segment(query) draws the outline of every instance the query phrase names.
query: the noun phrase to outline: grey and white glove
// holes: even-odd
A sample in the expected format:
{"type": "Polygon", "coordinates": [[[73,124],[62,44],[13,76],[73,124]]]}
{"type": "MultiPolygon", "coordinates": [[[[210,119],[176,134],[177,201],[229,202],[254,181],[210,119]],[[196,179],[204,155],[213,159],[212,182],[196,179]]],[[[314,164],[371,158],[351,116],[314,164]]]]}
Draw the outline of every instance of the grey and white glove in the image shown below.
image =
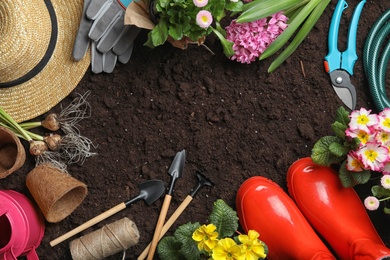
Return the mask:
{"type": "Polygon", "coordinates": [[[86,53],[91,41],[91,68],[94,73],[99,73],[103,72],[110,73],[114,70],[117,61],[125,64],[130,60],[133,48],[133,43],[141,29],[135,26],[128,25],[124,25],[125,10],[132,0],[84,0],[83,12],[75,42],[73,52],[73,58],[80,61],[86,53]]]}

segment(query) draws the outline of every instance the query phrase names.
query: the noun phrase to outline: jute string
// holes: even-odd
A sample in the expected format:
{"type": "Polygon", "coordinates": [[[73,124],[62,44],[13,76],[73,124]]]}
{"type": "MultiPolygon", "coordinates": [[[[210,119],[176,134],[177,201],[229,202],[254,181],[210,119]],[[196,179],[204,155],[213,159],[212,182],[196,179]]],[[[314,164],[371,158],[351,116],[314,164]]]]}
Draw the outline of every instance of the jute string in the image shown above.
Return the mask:
{"type": "Polygon", "coordinates": [[[139,232],[134,222],[125,217],[125,218],[104,226],[100,229],[74,240],[70,244],[70,249],[73,260],[99,260],[126,250],[139,242],[139,232]]]}

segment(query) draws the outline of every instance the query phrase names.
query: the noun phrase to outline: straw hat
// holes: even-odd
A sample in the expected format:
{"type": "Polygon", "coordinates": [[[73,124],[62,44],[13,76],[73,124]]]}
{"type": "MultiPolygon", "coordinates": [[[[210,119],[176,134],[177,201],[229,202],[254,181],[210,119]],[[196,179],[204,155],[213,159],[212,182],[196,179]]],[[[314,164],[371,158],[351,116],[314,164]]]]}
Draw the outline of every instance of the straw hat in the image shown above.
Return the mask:
{"type": "Polygon", "coordinates": [[[25,121],[41,115],[49,110],[69,94],[77,85],[85,73],[90,63],[90,56],[86,55],[83,60],[76,62],[72,59],[72,51],[83,9],[83,0],[0,0],[0,106],[18,122],[25,121]]]}

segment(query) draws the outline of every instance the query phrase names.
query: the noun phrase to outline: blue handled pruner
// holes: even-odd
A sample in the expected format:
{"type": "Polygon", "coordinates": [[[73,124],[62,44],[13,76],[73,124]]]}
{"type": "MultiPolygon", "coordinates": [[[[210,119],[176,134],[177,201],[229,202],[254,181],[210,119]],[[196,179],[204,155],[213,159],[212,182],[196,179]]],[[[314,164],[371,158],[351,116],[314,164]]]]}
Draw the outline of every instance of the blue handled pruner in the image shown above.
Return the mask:
{"type": "Polygon", "coordinates": [[[358,58],[356,51],[356,37],[359,18],[366,0],[363,0],[359,3],[354,12],[350,24],[348,34],[348,41],[346,50],[344,52],[340,52],[337,47],[338,45],[338,36],[341,17],[343,12],[348,6],[345,0],[339,0],[334,11],[330,25],[328,39],[328,46],[329,52],[325,58],[324,64],[325,70],[329,75],[333,87],[339,97],[349,109],[354,110],[356,103],[356,90],[350,79],[353,74],[353,68],[355,63],[358,58]]]}

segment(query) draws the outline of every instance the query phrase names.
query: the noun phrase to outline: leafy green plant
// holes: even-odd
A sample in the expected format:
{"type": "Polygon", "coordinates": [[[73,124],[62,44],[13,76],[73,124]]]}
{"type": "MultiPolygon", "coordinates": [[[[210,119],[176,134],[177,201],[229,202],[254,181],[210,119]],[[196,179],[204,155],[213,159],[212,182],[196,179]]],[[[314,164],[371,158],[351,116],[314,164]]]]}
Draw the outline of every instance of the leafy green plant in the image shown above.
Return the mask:
{"type": "Polygon", "coordinates": [[[161,45],[167,41],[176,42],[180,42],[185,49],[189,42],[194,43],[203,44],[205,37],[213,32],[220,40],[224,49],[224,52],[227,57],[231,57],[234,53],[232,49],[233,43],[227,41],[225,37],[226,33],[220,24],[221,19],[226,16],[226,12],[240,12],[243,4],[240,0],[236,1],[224,0],[155,0],[153,7],[155,17],[156,15],[157,25],[148,33],[148,41],[144,44],[152,48],[161,45]],[[215,22],[215,28],[211,27],[211,22],[215,22]]]}
{"type": "Polygon", "coordinates": [[[281,0],[277,1],[273,0],[254,0],[254,1],[243,5],[241,14],[237,19],[237,23],[249,22],[261,19],[277,12],[284,11],[285,16],[289,17],[287,29],[264,51],[260,57],[260,60],[264,60],[279,51],[289,40],[295,33],[295,37],[279,56],[272,62],[267,72],[272,72],[280,66],[298,47],[310,32],[330,2],[330,0],[281,0]]]}
{"type": "Polygon", "coordinates": [[[209,217],[210,224],[206,225],[200,225],[200,223],[187,223],[178,227],[173,236],[164,237],[159,243],[157,249],[159,256],[162,260],[180,260],[185,259],[189,260],[206,259],[225,259],[224,254],[234,254],[240,257],[240,259],[264,259],[268,251],[267,247],[263,242],[258,239],[259,234],[254,231],[249,231],[247,235],[237,234],[237,236],[233,237],[236,234],[238,226],[238,218],[236,212],[231,208],[222,200],[218,199],[214,204],[212,212],[209,217]]]}
{"type": "Polygon", "coordinates": [[[328,166],[336,164],[340,165],[339,172],[339,177],[343,186],[346,187],[350,187],[359,184],[366,183],[370,177],[370,170],[365,170],[361,172],[355,172],[347,169],[346,164],[347,154],[358,149],[361,142],[358,138],[350,138],[346,136],[345,131],[349,128],[348,124],[350,123],[349,112],[342,107],[337,109],[335,121],[331,126],[332,129],[335,135],[321,137],[313,146],[311,157],[314,162],[321,165],[328,166]]]}

